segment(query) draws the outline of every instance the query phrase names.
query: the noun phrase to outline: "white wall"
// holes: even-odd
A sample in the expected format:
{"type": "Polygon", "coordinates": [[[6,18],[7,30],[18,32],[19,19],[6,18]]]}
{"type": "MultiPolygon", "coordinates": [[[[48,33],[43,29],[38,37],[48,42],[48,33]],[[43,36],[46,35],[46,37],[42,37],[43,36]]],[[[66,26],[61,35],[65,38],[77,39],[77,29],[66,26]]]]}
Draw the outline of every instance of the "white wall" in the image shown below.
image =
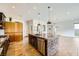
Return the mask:
{"type": "Polygon", "coordinates": [[[74,21],[72,20],[66,20],[68,21],[63,21],[56,24],[56,25],[58,28],[57,29],[57,33],[60,35],[69,36],[73,37],[74,35],[74,23],[73,25],[74,21]]]}

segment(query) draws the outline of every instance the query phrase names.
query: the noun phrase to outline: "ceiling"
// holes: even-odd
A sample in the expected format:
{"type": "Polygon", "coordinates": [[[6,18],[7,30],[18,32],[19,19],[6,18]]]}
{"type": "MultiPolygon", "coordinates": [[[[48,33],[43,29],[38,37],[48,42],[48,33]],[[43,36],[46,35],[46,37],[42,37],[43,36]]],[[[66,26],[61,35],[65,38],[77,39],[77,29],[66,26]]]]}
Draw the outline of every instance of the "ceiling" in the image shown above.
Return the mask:
{"type": "Polygon", "coordinates": [[[73,4],[69,3],[71,4],[65,3],[60,4],[62,3],[55,3],[49,4],[51,3],[47,4],[46,3],[42,4],[44,3],[40,4],[30,3],[32,4],[28,3],[24,4],[26,3],[18,3],[14,4],[10,3],[11,4],[7,3],[3,3],[5,4],[1,3],[0,6],[0,11],[3,12],[4,12],[7,17],[17,18],[19,18],[17,19],[22,18],[22,20],[26,20],[25,21],[29,19],[34,19],[38,20],[38,19],[46,21],[44,20],[48,20],[48,15],[49,17],[48,13],[49,9],[48,11],[48,6],[50,6],[52,8],[50,12],[52,13],[50,13],[51,15],[51,19],[56,22],[60,22],[70,20],[77,20],[78,22],[79,16],[79,4],[75,3],[71,3],[73,4]],[[38,13],[40,13],[40,16],[38,16],[38,13]]]}

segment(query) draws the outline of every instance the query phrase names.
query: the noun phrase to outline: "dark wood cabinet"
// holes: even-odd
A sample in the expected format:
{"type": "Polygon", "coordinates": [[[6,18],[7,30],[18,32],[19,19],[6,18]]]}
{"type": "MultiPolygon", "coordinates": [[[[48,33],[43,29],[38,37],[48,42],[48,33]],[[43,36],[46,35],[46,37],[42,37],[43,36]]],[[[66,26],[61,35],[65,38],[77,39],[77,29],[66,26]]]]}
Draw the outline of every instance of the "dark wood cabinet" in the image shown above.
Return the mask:
{"type": "Polygon", "coordinates": [[[4,27],[2,22],[0,22],[0,29],[3,29],[4,27]]]}
{"type": "Polygon", "coordinates": [[[6,54],[8,49],[9,43],[11,41],[7,40],[3,43],[2,48],[3,46],[2,54],[0,55],[5,56],[6,54]]]}
{"type": "Polygon", "coordinates": [[[38,38],[38,51],[43,55],[47,55],[47,40],[41,39],[43,38],[38,38]]]}
{"type": "Polygon", "coordinates": [[[9,46],[10,40],[9,42],[9,38],[4,38],[7,36],[0,36],[0,39],[3,38],[5,39],[5,41],[1,43],[0,48],[1,49],[2,47],[2,50],[0,54],[0,56],[5,56],[7,52],[9,46]]]}
{"type": "Polygon", "coordinates": [[[29,44],[31,44],[41,55],[46,56],[47,56],[47,40],[44,38],[43,38],[29,34],[29,44]]]}
{"type": "Polygon", "coordinates": [[[37,49],[37,38],[35,36],[31,35],[29,35],[29,42],[33,47],[37,49]]]}
{"type": "Polygon", "coordinates": [[[0,12],[0,29],[4,29],[4,25],[5,17],[4,13],[0,12]]]}
{"type": "Polygon", "coordinates": [[[0,12],[0,22],[4,22],[5,20],[5,16],[3,12],[0,12]]]}

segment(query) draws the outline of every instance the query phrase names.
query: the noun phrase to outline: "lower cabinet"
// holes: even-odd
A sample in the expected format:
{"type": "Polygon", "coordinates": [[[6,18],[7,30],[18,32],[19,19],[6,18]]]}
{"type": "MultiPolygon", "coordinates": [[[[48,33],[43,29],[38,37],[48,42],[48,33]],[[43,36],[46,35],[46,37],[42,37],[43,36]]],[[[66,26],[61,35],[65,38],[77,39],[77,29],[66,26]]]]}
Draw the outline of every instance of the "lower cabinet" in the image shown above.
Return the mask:
{"type": "Polygon", "coordinates": [[[5,56],[7,52],[10,40],[9,42],[9,40],[5,40],[5,41],[0,48],[2,48],[2,52],[1,52],[0,56],[5,56]]]}
{"type": "Polygon", "coordinates": [[[43,38],[35,36],[29,34],[29,42],[40,54],[46,56],[47,54],[47,40],[43,38]]]}
{"type": "Polygon", "coordinates": [[[29,35],[29,42],[33,47],[37,49],[37,38],[35,36],[29,35]]]}
{"type": "Polygon", "coordinates": [[[44,55],[46,55],[45,51],[46,53],[46,51],[45,48],[46,50],[45,44],[46,46],[46,41],[42,39],[39,39],[38,37],[38,50],[44,55]]]}

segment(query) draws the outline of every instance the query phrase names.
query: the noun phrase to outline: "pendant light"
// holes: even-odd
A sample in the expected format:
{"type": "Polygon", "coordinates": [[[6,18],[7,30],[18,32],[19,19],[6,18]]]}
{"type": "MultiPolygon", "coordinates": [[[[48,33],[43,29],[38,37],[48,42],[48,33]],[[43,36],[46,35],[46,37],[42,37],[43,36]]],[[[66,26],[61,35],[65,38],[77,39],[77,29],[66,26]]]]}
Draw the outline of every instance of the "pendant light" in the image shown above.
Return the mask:
{"type": "Polygon", "coordinates": [[[50,16],[51,16],[50,12],[51,13],[50,9],[52,8],[49,6],[48,7],[48,17],[47,28],[47,37],[50,39],[52,39],[53,35],[52,32],[53,28],[51,27],[53,27],[50,16]]]}
{"type": "Polygon", "coordinates": [[[51,14],[50,10],[51,8],[52,7],[48,6],[48,20],[47,24],[51,24],[51,23],[50,15],[51,17],[50,12],[51,14]]]}
{"type": "Polygon", "coordinates": [[[11,22],[12,21],[12,17],[9,17],[9,21],[11,22]]]}
{"type": "Polygon", "coordinates": [[[51,12],[52,14],[52,9],[49,5],[48,7],[48,18],[47,27],[48,37],[51,39],[55,37],[56,28],[55,27],[54,22],[52,23],[51,15],[52,17],[51,12]]]}
{"type": "Polygon", "coordinates": [[[47,32],[48,44],[48,49],[47,47],[48,52],[48,56],[52,56],[57,54],[58,50],[58,38],[56,37],[55,30],[55,26],[53,22],[52,21],[51,16],[50,18],[52,11],[51,13],[51,8],[52,7],[48,6],[48,15],[49,19],[48,17],[47,28],[47,32]]]}
{"type": "MultiPolygon", "coordinates": [[[[41,34],[41,24],[39,22],[37,25],[37,30],[38,34],[41,34]]],[[[40,20],[40,13],[38,13],[38,20],[40,20]]]]}

